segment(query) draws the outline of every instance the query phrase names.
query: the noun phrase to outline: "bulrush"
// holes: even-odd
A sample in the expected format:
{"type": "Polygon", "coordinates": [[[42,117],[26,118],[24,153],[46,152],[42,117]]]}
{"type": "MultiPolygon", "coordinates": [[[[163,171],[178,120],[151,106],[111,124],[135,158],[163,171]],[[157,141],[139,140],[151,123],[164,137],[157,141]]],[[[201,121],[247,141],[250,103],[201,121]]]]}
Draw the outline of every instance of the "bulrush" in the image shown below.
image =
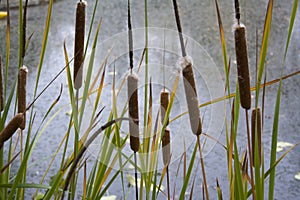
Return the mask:
{"type": "Polygon", "coordinates": [[[261,122],[261,113],[260,108],[256,108],[252,110],[251,123],[251,127],[252,137],[251,135],[252,143],[252,151],[253,161],[255,161],[255,148],[257,148],[255,145],[255,137],[257,137],[258,150],[259,156],[259,165],[261,165],[261,160],[262,146],[261,141],[262,137],[261,122]]]}
{"type": "Polygon", "coordinates": [[[1,132],[0,135],[0,150],[3,146],[4,142],[11,138],[15,132],[16,132],[18,128],[21,128],[21,124],[22,126],[24,120],[24,116],[23,113],[17,113],[4,128],[1,132]]]}
{"type": "MultiPolygon", "coordinates": [[[[163,125],[164,121],[166,112],[169,102],[169,92],[164,89],[160,94],[160,100],[161,116],[161,122],[163,125]]],[[[169,123],[169,117],[167,120],[166,127],[169,123]]]]}
{"type": "Polygon", "coordinates": [[[76,89],[80,89],[82,85],[83,70],[84,52],[84,48],[85,28],[85,24],[86,6],[86,2],[81,0],[77,3],[76,14],[75,35],[74,57],[74,88],[76,89]]]}
{"type": "Polygon", "coordinates": [[[166,128],[163,135],[162,140],[162,148],[163,162],[165,166],[169,164],[171,156],[170,153],[170,130],[169,130],[166,128]]]}
{"type": "Polygon", "coordinates": [[[129,112],[129,116],[130,120],[129,122],[130,142],[130,146],[133,151],[136,152],[139,150],[139,144],[140,146],[139,137],[139,118],[138,99],[138,79],[136,75],[134,74],[130,74],[127,78],[128,82],[128,86],[129,112]]]}
{"type": "Polygon", "coordinates": [[[24,113],[24,119],[20,127],[23,131],[25,129],[26,119],[25,110],[26,112],[26,86],[27,74],[28,70],[26,66],[22,66],[19,70],[18,79],[18,113],[24,113]]]}
{"type": "Polygon", "coordinates": [[[237,23],[234,27],[235,47],[237,65],[238,79],[240,95],[240,99],[241,105],[244,109],[250,109],[251,105],[250,81],[249,71],[248,60],[247,48],[246,39],[246,28],[244,25],[237,23]]]}
{"type": "Polygon", "coordinates": [[[3,74],[2,62],[2,58],[0,55],[0,111],[3,111],[4,107],[4,101],[3,86],[3,79],[2,75],[3,77],[2,73],[3,74]]]}
{"type": "Polygon", "coordinates": [[[189,115],[190,123],[192,131],[195,135],[200,135],[202,132],[202,125],[200,117],[200,112],[198,106],[198,101],[196,88],[193,70],[192,65],[192,61],[188,57],[184,57],[182,62],[181,64],[183,69],[182,72],[183,76],[185,93],[187,102],[189,115]]]}

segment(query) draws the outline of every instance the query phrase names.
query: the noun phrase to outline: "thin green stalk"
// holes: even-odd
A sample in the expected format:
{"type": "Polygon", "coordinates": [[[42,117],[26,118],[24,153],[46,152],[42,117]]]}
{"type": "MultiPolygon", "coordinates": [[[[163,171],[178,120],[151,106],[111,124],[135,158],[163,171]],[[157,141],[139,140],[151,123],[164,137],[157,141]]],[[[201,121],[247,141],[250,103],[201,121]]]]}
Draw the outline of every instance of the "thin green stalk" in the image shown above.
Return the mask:
{"type": "Polygon", "coordinates": [[[138,200],[138,195],[139,197],[138,192],[138,180],[136,179],[138,179],[137,164],[137,159],[136,152],[134,152],[134,159],[135,167],[134,165],[135,171],[135,188],[136,200],[138,200]]]}
{"type": "MultiPolygon", "coordinates": [[[[278,88],[275,106],[272,135],[271,151],[270,162],[270,168],[275,164],[276,158],[276,152],[278,133],[279,118],[280,106],[281,98],[282,84],[282,80],[284,68],[284,65],[289,46],[291,36],[297,11],[298,7],[298,0],[294,0],[291,14],[289,27],[288,30],[288,35],[286,43],[281,72],[281,76],[278,88]]],[[[270,200],[274,199],[275,173],[275,168],[271,171],[270,175],[269,184],[269,197],[268,195],[269,200],[270,200]]]]}
{"type": "Polygon", "coordinates": [[[254,180],[253,169],[254,163],[252,153],[253,155],[253,146],[251,149],[251,140],[250,135],[249,120],[248,111],[247,109],[243,109],[245,110],[246,121],[247,135],[247,142],[249,155],[250,165],[250,173],[251,181],[250,181],[252,189],[253,188],[255,188],[255,190],[253,190],[253,200],[257,199],[256,198],[256,192],[257,190],[259,194],[258,195],[260,194],[259,188],[259,184],[257,184],[258,179],[257,178],[257,173],[255,173],[256,178],[255,179],[256,183],[254,186],[254,180]]]}
{"type": "Polygon", "coordinates": [[[267,53],[269,38],[271,30],[271,26],[273,10],[273,0],[269,0],[268,5],[267,12],[266,14],[264,28],[262,41],[260,54],[259,61],[258,73],[257,77],[256,86],[256,97],[255,106],[258,107],[259,96],[260,92],[262,77],[264,70],[267,53]]]}
{"type": "Polygon", "coordinates": [[[179,199],[184,199],[185,193],[187,189],[188,184],[190,179],[191,174],[194,164],[195,160],[198,147],[198,143],[196,143],[194,148],[190,162],[186,176],[184,180],[183,186],[182,186],[179,199]]]}
{"type": "Polygon", "coordinates": [[[202,154],[202,152],[200,140],[200,135],[197,135],[197,140],[199,151],[200,160],[201,164],[202,171],[203,181],[203,185],[205,193],[206,199],[209,200],[209,196],[207,184],[206,178],[206,174],[205,170],[204,161],[202,154]]]}

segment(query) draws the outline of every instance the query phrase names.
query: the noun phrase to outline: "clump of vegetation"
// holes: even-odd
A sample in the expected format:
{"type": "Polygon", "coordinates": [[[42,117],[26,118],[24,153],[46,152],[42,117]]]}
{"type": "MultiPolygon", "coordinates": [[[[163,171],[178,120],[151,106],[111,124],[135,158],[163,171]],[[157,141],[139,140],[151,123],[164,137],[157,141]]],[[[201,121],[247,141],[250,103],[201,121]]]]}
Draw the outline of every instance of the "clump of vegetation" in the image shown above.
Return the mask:
{"type": "MultiPolygon", "coordinates": [[[[26,17],[28,0],[24,3],[20,0],[19,7],[19,52],[18,73],[12,86],[8,88],[8,70],[16,70],[9,67],[10,53],[10,13],[9,1],[7,1],[7,10],[4,14],[0,11],[0,19],[6,17],[6,57],[5,68],[0,57],[0,199],[24,199],[26,190],[34,188],[36,193],[29,195],[36,199],[88,199],[102,199],[117,180],[121,180],[121,197],[127,200],[126,183],[124,169],[129,166],[134,167],[135,171],[134,181],[129,175],[128,181],[135,189],[135,199],[156,199],[162,196],[171,199],[185,199],[186,193],[190,194],[189,199],[209,199],[210,193],[207,180],[207,172],[210,168],[205,168],[202,148],[206,137],[212,137],[205,133],[202,126],[205,122],[200,116],[200,108],[217,102],[230,100],[231,114],[225,116],[226,145],[222,145],[217,138],[210,138],[221,144],[228,158],[224,170],[227,166],[228,186],[221,186],[216,178],[216,193],[219,199],[265,199],[266,192],[265,185],[269,178],[268,199],[274,199],[276,167],[281,161],[299,143],[292,145],[281,157],[276,158],[279,118],[283,80],[299,74],[299,71],[286,76],[281,73],[275,81],[262,82],[272,22],[273,0],[269,0],[267,9],[257,70],[255,86],[251,88],[246,33],[246,28],[241,23],[239,0],[234,1],[235,15],[234,38],[237,72],[235,92],[230,91],[230,68],[220,10],[217,0],[215,0],[224,65],[225,93],[223,97],[200,104],[197,81],[195,79],[192,61],[188,54],[181,24],[179,7],[176,0],[172,0],[179,41],[181,51],[182,67],[176,75],[172,90],[168,91],[165,85],[161,88],[160,99],[153,98],[152,82],[148,78],[149,51],[148,46],[148,2],[145,0],[145,47],[138,66],[134,67],[133,45],[134,37],[131,23],[130,0],[128,0],[128,42],[129,72],[126,76],[127,80],[127,99],[121,100],[126,102],[120,114],[117,109],[118,92],[126,85],[125,78],[119,88],[115,88],[115,74],[112,86],[112,104],[107,121],[99,126],[99,121],[105,108],[100,106],[100,98],[105,88],[106,67],[108,56],[104,60],[96,75],[92,73],[96,66],[95,61],[98,38],[101,25],[101,19],[95,30],[94,22],[99,0],[95,1],[89,29],[86,33],[86,3],[81,0],[77,3],[76,13],[74,51],[73,58],[69,59],[66,43],[62,44],[64,48],[65,65],[41,92],[37,93],[47,44],[53,4],[53,0],[49,1],[42,45],[33,96],[29,98],[26,90],[27,74],[24,59],[30,38],[26,38],[26,17]],[[27,170],[34,149],[40,136],[60,111],[51,113],[61,99],[62,87],[56,98],[46,111],[40,126],[36,132],[31,128],[35,122],[35,110],[34,105],[53,83],[62,73],[67,77],[70,112],[67,130],[63,136],[55,153],[41,180],[31,184],[27,180],[27,170]],[[172,155],[172,131],[169,126],[177,121],[170,119],[180,77],[182,71],[183,83],[188,111],[180,114],[177,119],[189,114],[189,126],[196,139],[193,150],[188,153],[184,146],[178,169],[183,165],[184,173],[183,182],[179,192],[175,190],[176,182],[172,183],[169,172],[172,155]],[[263,139],[263,127],[265,87],[279,82],[274,110],[271,151],[270,155],[264,154],[263,139]],[[93,161],[91,168],[87,167],[86,151],[100,134],[104,136],[101,142],[102,148],[97,158],[102,162],[93,161]],[[237,141],[238,127],[243,125],[238,119],[242,108],[245,112],[247,143],[246,150],[241,152],[237,141]],[[61,150],[62,154],[59,167],[49,183],[43,182],[54,160],[61,150]],[[139,78],[142,61],[145,64],[144,100],[140,100],[139,78]],[[193,196],[196,179],[202,179],[202,197],[193,196]],[[157,100],[161,104],[155,120],[153,118],[153,103],[157,100]],[[124,121],[129,121],[129,127],[125,135],[120,132],[124,121]],[[158,161],[160,149],[162,153],[163,170],[159,168],[158,161]],[[198,151],[201,171],[192,177],[192,172],[198,172],[197,155],[198,151]],[[18,169],[12,173],[12,164],[19,161],[18,169]],[[226,187],[230,195],[225,198],[221,191],[226,187]],[[271,157],[269,167],[265,166],[265,156],[271,157]],[[89,122],[88,127],[83,131],[83,119],[89,122]],[[83,113],[87,110],[91,113],[90,118],[86,119],[83,113]],[[128,156],[124,149],[129,146],[132,151],[128,156]],[[251,94],[255,90],[255,101],[251,103],[251,94]],[[95,101],[90,105],[90,98],[95,94],[95,101]],[[163,190],[166,175],[167,193],[163,190]],[[83,63],[88,63],[84,74],[83,63]],[[144,112],[140,113],[141,105],[144,105],[144,112]],[[82,185],[78,181],[83,173],[82,185]],[[139,122],[143,115],[144,126],[139,122]],[[250,120],[247,113],[252,108],[250,120]],[[16,152],[16,146],[20,146],[20,152],[16,152]],[[82,188],[82,193],[78,195],[78,188],[82,188]],[[26,99],[33,99],[28,105],[26,99]],[[118,164],[120,169],[112,170],[118,164]],[[70,66],[73,61],[73,74],[70,66]],[[173,183],[174,189],[172,195],[171,188],[173,183]],[[74,134],[74,142],[70,139],[74,134]],[[86,56],[89,49],[90,57],[86,56]],[[94,38],[90,45],[93,34],[94,38]]],[[[283,71],[298,6],[298,0],[294,0],[290,17],[290,21],[282,65],[283,71]]]]}

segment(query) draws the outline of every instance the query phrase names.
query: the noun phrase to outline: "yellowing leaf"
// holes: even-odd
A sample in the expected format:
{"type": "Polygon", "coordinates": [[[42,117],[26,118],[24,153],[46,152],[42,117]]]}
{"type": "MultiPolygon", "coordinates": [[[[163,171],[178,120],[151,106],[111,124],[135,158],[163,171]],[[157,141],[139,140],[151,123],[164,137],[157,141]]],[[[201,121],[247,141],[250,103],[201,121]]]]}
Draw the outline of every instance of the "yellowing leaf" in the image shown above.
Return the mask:
{"type": "Polygon", "coordinates": [[[5,18],[7,16],[7,12],[3,11],[0,11],[0,19],[5,18]]]}
{"type": "Polygon", "coordinates": [[[297,180],[300,180],[300,172],[298,172],[295,176],[296,181],[297,180]]]}

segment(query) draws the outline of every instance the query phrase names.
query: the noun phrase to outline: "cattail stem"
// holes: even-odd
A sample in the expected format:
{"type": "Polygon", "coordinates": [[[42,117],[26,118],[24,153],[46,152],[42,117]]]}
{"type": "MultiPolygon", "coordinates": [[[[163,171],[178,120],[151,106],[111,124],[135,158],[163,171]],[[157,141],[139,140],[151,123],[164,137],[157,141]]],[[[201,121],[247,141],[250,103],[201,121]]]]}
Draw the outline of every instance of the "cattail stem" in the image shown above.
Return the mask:
{"type": "Polygon", "coordinates": [[[135,188],[136,192],[135,190],[136,196],[136,200],[138,200],[138,183],[137,178],[138,180],[137,166],[137,159],[136,152],[134,152],[134,156],[135,168],[135,188]]]}
{"type": "Polygon", "coordinates": [[[238,79],[240,94],[241,106],[246,109],[250,109],[251,105],[250,81],[250,79],[248,61],[247,47],[246,40],[246,29],[244,25],[240,24],[239,24],[234,27],[235,47],[236,55],[237,67],[238,75],[238,79]]]}
{"type": "MultiPolygon", "coordinates": [[[[197,141],[199,150],[200,160],[202,170],[203,182],[203,188],[205,189],[203,189],[205,192],[206,199],[209,200],[209,196],[207,184],[206,177],[205,169],[204,160],[202,154],[202,152],[200,140],[200,135],[197,135],[197,141]]],[[[203,194],[204,196],[204,191],[203,194]]]]}
{"type": "MultiPolygon", "coordinates": [[[[169,103],[169,92],[165,90],[163,90],[160,94],[160,99],[161,115],[161,123],[164,124],[164,122],[166,111],[168,107],[169,103]]],[[[169,123],[169,117],[167,120],[166,127],[169,123]]]]}
{"type": "Polygon", "coordinates": [[[2,62],[2,58],[0,55],[0,112],[4,110],[4,100],[3,85],[3,73],[2,62]]]}
{"type": "Polygon", "coordinates": [[[16,132],[18,128],[20,128],[23,122],[24,118],[24,117],[23,113],[17,113],[4,128],[1,132],[0,135],[0,150],[3,146],[4,142],[11,138],[15,132],[16,132]]]}
{"type": "Polygon", "coordinates": [[[18,78],[18,113],[23,113],[24,115],[24,119],[21,126],[19,127],[23,130],[25,129],[26,119],[26,83],[28,70],[26,66],[22,66],[19,71],[18,78]]]}
{"type": "Polygon", "coordinates": [[[253,157],[252,153],[250,137],[249,120],[248,110],[246,108],[245,110],[246,120],[247,136],[248,150],[249,154],[250,166],[250,174],[251,178],[250,183],[252,188],[253,194],[253,200],[257,199],[256,198],[255,187],[254,182],[254,178],[253,167],[252,169],[253,165],[253,157]]]}
{"type": "Polygon", "coordinates": [[[251,127],[252,137],[251,135],[252,143],[252,155],[254,163],[253,163],[255,167],[255,149],[258,149],[259,159],[259,167],[261,164],[262,143],[261,140],[262,136],[261,123],[261,113],[260,108],[256,108],[252,110],[251,123],[251,127]]]}
{"type": "Polygon", "coordinates": [[[130,69],[132,73],[133,65],[133,35],[132,30],[131,19],[130,4],[130,0],[128,0],[128,35],[129,49],[129,53],[130,65],[130,69]]]}
{"type": "Polygon", "coordinates": [[[86,5],[85,1],[80,1],[77,3],[76,14],[75,35],[74,57],[74,88],[76,89],[80,89],[82,85],[83,70],[84,54],[84,48],[85,28],[85,21],[86,9],[86,5]]]}
{"type": "Polygon", "coordinates": [[[23,20],[23,38],[22,43],[23,41],[22,48],[22,61],[23,63],[24,59],[26,51],[26,30],[27,18],[27,14],[28,0],[26,0],[25,3],[24,7],[23,20]]]}
{"type": "Polygon", "coordinates": [[[234,4],[235,8],[235,17],[237,20],[239,25],[240,23],[240,12],[239,1],[237,0],[235,0],[234,4]]]}
{"type": "Polygon", "coordinates": [[[171,198],[170,193],[170,186],[169,173],[169,167],[168,165],[166,170],[167,176],[167,184],[168,196],[168,200],[172,199],[171,198]]]}
{"type": "Polygon", "coordinates": [[[179,37],[182,53],[182,57],[185,57],[187,55],[184,43],[184,41],[183,37],[181,24],[180,19],[179,11],[178,7],[177,2],[176,0],[173,0],[173,4],[175,16],[177,27],[179,33],[179,37]]]}
{"type": "Polygon", "coordinates": [[[184,62],[182,64],[183,69],[182,71],[183,75],[185,92],[186,96],[186,100],[187,102],[189,115],[190,123],[192,131],[195,135],[200,135],[202,132],[202,125],[200,117],[200,112],[198,106],[199,105],[198,100],[197,93],[194,76],[192,65],[192,63],[188,58],[184,58],[184,62]]]}
{"type": "Polygon", "coordinates": [[[138,99],[138,79],[136,75],[134,74],[130,74],[127,79],[128,79],[128,96],[129,102],[128,100],[129,107],[128,105],[129,113],[129,117],[130,119],[129,123],[130,141],[130,146],[133,151],[136,152],[139,150],[139,144],[140,146],[139,137],[139,118],[138,99]]]}

